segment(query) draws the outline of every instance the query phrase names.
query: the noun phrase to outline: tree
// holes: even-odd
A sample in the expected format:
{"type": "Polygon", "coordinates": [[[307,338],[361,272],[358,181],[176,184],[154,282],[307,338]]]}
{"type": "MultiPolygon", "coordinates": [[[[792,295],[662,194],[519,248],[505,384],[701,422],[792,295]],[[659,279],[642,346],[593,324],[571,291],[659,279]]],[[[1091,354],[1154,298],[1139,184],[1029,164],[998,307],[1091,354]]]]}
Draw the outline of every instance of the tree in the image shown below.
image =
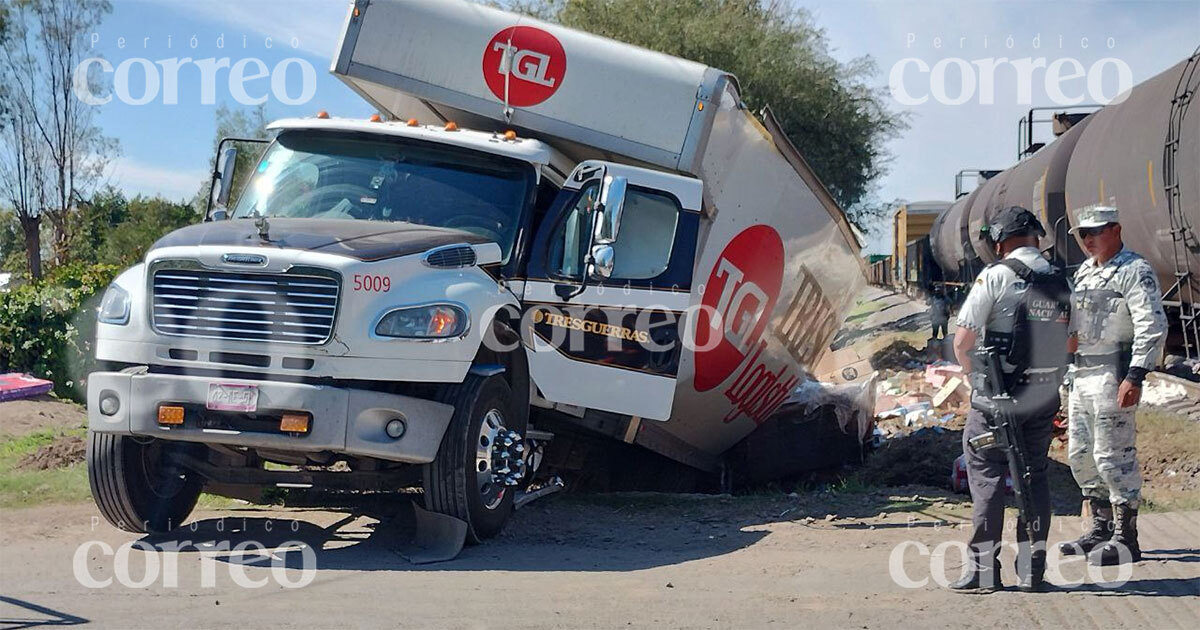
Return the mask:
{"type": "Polygon", "coordinates": [[[101,248],[112,231],[130,218],[130,204],[119,190],[111,186],[107,186],[97,191],[88,199],[79,203],[77,211],[71,214],[70,247],[75,261],[90,263],[98,262],[101,248]]]}
{"type": "Polygon", "coordinates": [[[827,39],[805,10],[773,0],[515,0],[509,7],[547,20],[719,68],[738,76],[742,98],[753,112],[769,106],[787,134],[856,225],[865,230],[872,225],[874,218],[886,212],[886,205],[875,202],[871,194],[875,180],[885,172],[888,156],[883,145],[907,126],[902,115],[886,109],[884,88],[870,86],[876,68],[870,57],[860,57],[841,64],[831,56],[827,39]]]}
{"type": "Polygon", "coordinates": [[[49,163],[46,148],[39,140],[35,121],[38,89],[34,80],[36,60],[30,52],[30,39],[27,20],[21,5],[5,4],[0,7],[3,13],[0,46],[3,56],[0,60],[0,121],[0,133],[4,141],[0,144],[0,184],[5,200],[13,209],[22,230],[29,277],[36,280],[41,278],[41,240],[40,235],[42,211],[47,201],[48,188],[46,179],[49,163]]]}
{"type": "Polygon", "coordinates": [[[191,205],[168,201],[158,196],[149,198],[138,195],[126,203],[124,198],[106,200],[112,209],[124,213],[127,218],[108,231],[98,252],[98,262],[124,268],[141,260],[154,242],[173,230],[195,223],[199,217],[191,205]]]}
{"type": "MultiPolygon", "coordinates": [[[[16,0],[5,5],[5,23],[7,35],[0,50],[0,81],[7,89],[3,111],[6,140],[0,160],[0,178],[8,198],[21,220],[25,234],[31,277],[41,277],[39,230],[43,217],[53,226],[53,250],[59,264],[69,260],[72,222],[69,216],[101,180],[108,161],[117,151],[116,142],[103,136],[94,122],[93,107],[82,102],[75,93],[76,70],[85,55],[86,37],[112,9],[107,0],[16,0]]],[[[86,80],[93,93],[101,92],[96,71],[81,80],[86,80]]]]}

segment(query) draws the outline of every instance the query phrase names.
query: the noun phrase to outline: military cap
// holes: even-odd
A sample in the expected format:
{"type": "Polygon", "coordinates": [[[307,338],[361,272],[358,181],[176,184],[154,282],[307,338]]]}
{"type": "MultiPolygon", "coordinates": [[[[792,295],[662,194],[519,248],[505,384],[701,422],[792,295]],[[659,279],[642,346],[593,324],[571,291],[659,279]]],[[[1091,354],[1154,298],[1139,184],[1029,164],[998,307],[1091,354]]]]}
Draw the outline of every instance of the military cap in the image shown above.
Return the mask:
{"type": "Polygon", "coordinates": [[[1113,206],[1100,205],[1096,204],[1083,207],[1078,210],[1076,215],[1077,219],[1075,226],[1070,229],[1070,233],[1076,233],[1081,229],[1101,227],[1111,223],[1119,223],[1118,209],[1113,206]]]}

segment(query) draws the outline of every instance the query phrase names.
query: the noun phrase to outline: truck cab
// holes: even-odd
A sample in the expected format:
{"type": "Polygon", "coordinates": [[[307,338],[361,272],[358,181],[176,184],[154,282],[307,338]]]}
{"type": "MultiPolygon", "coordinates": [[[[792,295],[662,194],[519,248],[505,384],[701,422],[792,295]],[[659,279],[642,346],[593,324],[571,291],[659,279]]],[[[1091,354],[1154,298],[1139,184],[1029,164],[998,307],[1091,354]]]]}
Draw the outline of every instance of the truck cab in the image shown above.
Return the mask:
{"type": "Polygon", "coordinates": [[[563,178],[549,166],[553,149],[535,139],[406,121],[367,121],[315,118],[282,120],[269,127],[278,134],[261,155],[235,203],[211,213],[214,219],[169,234],[154,245],[144,262],[122,273],[106,293],[97,332],[97,358],[117,368],[89,376],[93,476],[115,482],[95,485],[100,497],[125,486],[100,502],[119,527],[154,531],[182,523],[203,483],[229,481],[219,471],[241,467],[243,481],[253,481],[262,461],[315,467],[346,461],[351,469],[394,472],[419,467],[427,496],[444,495],[443,503],[429,506],[467,521],[476,540],[494,534],[531,467],[524,442],[531,404],[587,408],[665,420],[669,416],[680,347],[646,352],[638,340],[652,332],[665,342],[678,337],[677,325],[651,309],[685,309],[695,248],[701,184],[695,179],[590,160],[563,178]],[[150,469],[169,471],[165,480],[134,472],[150,469]],[[460,483],[456,473],[471,471],[472,483],[460,483]],[[633,321],[645,310],[643,328],[633,321]]]}

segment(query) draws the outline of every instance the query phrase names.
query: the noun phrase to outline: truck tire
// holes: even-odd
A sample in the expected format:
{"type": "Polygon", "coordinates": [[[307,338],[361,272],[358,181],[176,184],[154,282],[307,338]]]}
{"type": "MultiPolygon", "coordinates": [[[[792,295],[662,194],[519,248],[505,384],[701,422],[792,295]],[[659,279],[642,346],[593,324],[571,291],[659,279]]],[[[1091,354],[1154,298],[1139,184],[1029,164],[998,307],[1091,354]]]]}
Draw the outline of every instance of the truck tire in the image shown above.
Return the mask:
{"type": "Polygon", "coordinates": [[[164,450],[182,446],[156,439],[140,439],[128,436],[89,432],[86,458],[92,496],[102,515],[114,526],[125,531],[137,533],[163,533],[181,525],[194,508],[203,486],[203,480],[193,473],[164,471],[161,461],[164,450]]]}
{"type": "Polygon", "coordinates": [[[434,461],[423,466],[423,484],[426,509],[459,518],[468,524],[467,542],[475,544],[498,534],[511,514],[516,486],[507,486],[490,481],[494,473],[492,461],[506,452],[492,437],[511,431],[523,437],[527,416],[514,409],[512,392],[503,377],[469,375],[464,382],[445,388],[441,401],[455,406],[455,410],[434,461]]]}

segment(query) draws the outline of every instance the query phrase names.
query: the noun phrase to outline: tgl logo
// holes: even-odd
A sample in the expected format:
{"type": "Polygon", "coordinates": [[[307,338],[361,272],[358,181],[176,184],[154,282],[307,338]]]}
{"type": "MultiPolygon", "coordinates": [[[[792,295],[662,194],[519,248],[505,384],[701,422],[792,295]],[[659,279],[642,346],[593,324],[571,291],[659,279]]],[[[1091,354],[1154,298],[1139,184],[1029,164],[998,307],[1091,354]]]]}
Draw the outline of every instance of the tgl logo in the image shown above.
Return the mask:
{"type": "Polygon", "coordinates": [[[738,350],[743,356],[749,353],[754,340],[751,335],[755,324],[761,319],[768,301],[766,294],[755,283],[744,281],[744,273],[726,258],[719,260],[716,274],[717,278],[723,280],[721,294],[716,307],[716,312],[722,315],[724,322],[724,338],[738,350]]]}
{"type": "Polygon", "coordinates": [[[501,74],[508,74],[511,67],[511,74],[520,79],[549,87],[554,87],[556,79],[545,77],[549,67],[550,56],[548,55],[528,50],[520,50],[515,47],[503,42],[495,42],[492,49],[502,52],[501,61],[498,70],[501,74]]]}
{"type": "Polygon", "coordinates": [[[559,89],[565,76],[566,56],[561,43],[551,34],[541,29],[525,26],[515,26],[500,31],[490,40],[484,51],[482,62],[482,73],[489,89],[496,97],[514,107],[529,107],[545,101],[559,89]]]}
{"type": "Polygon", "coordinates": [[[719,385],[728,378],[754,349],[764,331],[780,290],[784,256],[782,240],[772,227],[757,225],[744,230],[732,239],[722,252],[706,284],[697,319],[697,347],[710,349],[697,352],[694,385],[696,391],[707,391],[719,385]]]}

